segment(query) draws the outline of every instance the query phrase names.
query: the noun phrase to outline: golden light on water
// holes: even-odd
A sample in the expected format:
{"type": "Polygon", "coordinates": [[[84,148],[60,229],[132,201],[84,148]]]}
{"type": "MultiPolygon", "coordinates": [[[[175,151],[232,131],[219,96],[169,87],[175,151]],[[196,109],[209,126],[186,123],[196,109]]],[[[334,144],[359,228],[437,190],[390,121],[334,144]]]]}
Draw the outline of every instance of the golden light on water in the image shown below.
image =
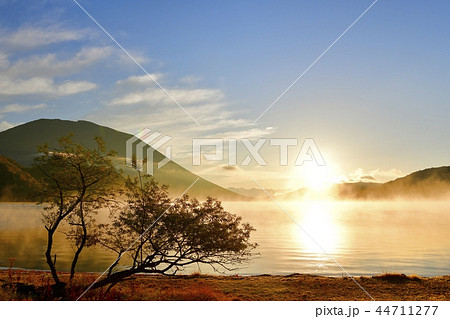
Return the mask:
{"type": "Polygon", "coordinates": [[[338,221],[337,217],[333,213],[333,202],[323,201],[309,201],[299,203],[297,207],[302,212],[297,216],[301,216],[297,221],[303,229],[304,231],[297,228],[296,233],[302,249],[307,253],[326,255],[324,251],[329,254],[333,255],[339,252],[339,248],[343,246],[345,239],[345,231],[338,221]],[[308,235],[305,234],[306,231],[308,235]]]}

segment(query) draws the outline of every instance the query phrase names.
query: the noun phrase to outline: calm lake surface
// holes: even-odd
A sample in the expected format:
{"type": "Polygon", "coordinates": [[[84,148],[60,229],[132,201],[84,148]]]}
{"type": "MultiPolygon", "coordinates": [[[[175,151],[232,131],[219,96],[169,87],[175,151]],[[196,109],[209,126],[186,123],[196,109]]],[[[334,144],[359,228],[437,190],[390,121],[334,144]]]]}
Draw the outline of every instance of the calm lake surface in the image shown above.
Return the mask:
{"type": "MultiPolygon", "coordinates": [[[[353,275],[371,275],[386,272],[398,272],[423,276],[450,275],[450,202],[332,202],[312,201],[310,202],[287,202],[281,204],[294,220],[301,226],[303,230],[273,202],[227,202],[223,204],[228,211],[240,215],[258,230],[253,233],[252,240],[259,243],[258,253],[250,263],[240,266],[239,270],[232,272],[243,275],[256,274],[282,274],[301,273],[340,276],[345,272],[330,257],[335,259],[346,271],[353,275]]],[[[15,267],[34,269],[47,269],[44,257],[46,242],[46,233],[41,223],[41,208],[33,204],[15,203],[1,203],[0,208],[0,267],[8,267],[13,257],[15,267]]],[[[100,248],[88,248],[83,253],[78,265],[77,271],[103,271],[115,260],[116,256],[100,248]]],[[[58,234],[54,248],[57,258],[57,267],[61,270],[68,270],[73,249],[62,234],[58,234]]],[[[206,266],[200,265],[200,271],[204,273],[213,272],[206,266]]],[[[196,265],[185,272],[199,271],[196,265]]]]}

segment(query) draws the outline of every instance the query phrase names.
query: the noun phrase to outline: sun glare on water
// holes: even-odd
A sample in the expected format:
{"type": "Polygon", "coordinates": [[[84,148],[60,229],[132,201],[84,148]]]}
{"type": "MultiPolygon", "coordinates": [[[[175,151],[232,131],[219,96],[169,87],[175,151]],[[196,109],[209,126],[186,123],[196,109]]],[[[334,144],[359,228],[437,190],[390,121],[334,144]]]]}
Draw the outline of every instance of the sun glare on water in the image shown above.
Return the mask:
{"type": "Polygon", "coordinates": [[[303,250],[307,253],[321,255],[320,259],[327,258],[326,254],[333,254],[337,253],[342,244],[345,236],[343,228],[339,223],[336,214],[336,204],[330,196],[330,190],[332,185],[339,182],[339,169],[337,165],[329,163],[325,166],[319,166],[314,163],[307,163],[307,165],[297,166],[293,168],[289,185],[292,189],[297,189],[306,188],[307,190],[305,194],[298,203],[295,208],[298,212],[299,223],[303,229],[297,236],[303,250]]]}
{"type": "Polygon", "coordinates": [[[325,255],[330,253],[330,255],[338,253],[339,249],[342,245],[345,238],[344,230],[333,213],[333,202],[321,201],[308,201],[306,202],[298,203],[297,208],[299,211],[298,222],[302,229],[297,228],[295,237],[298,239],[303,250],[308,253],[321,255],[325,259],[329,258],[325,255]]]}

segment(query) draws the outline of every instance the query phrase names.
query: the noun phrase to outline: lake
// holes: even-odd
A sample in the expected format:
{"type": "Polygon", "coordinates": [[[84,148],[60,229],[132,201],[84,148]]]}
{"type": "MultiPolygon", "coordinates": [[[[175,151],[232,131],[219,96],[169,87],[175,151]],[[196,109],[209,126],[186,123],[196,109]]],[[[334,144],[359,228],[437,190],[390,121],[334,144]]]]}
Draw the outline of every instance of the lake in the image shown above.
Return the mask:
{"type": "MultiPolygon", "coordinates": [[[[259,243],[257,253],[248,264],[241,265],[233,274],[247,275],[254,274],[278,274],[305,273],[321,275],[341,276],[345,273],[331,258],[335,260],[351,275],[372,275],[387,272],[396,272],[426,276],[448,275],[450,271],[450,202],[349,202],[306,201],[280,203],[301,228],[273,202],[227,202],[223,205],[228,211],[240,215],[258,230],[253,233],[252,240],[259,243]]],[[[41,222],[40,206],[26,203],[0,203],[0,267],[8,268],[13,258],[13,267],[33,269],[48,269],[43,255],[46,247],[46,233],[41,222]]],[[[103,271],[116,259],[115,255],[98,247],[85,249],[77,267],[77,271],[103,271]]],[[[53,252],[57,254],[57,266],[59,270],[68,270],[73,250],[63,234],[58,233],[53,252]]],[[[208,266],[196,265],[186,270],[187,273],[199,270],[204,273],[212,273],[208,266]]]]}

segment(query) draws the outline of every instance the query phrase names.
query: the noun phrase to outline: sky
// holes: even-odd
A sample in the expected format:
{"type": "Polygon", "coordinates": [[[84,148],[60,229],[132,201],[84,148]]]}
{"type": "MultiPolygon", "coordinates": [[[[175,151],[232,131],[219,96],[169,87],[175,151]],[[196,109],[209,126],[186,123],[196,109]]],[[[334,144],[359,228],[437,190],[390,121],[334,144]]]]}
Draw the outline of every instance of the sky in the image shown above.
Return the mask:
{"type": "Polygon", "coordinates": [[[267,188],[295,188],[314,185],[316,181],[386,181],[423,168],[448,165],[450,147],[450,25],[447,15],[450,9],[449,1],[379,0],[325,53],[321,55],[374,1],[360,0],[298,1],[129,1],[77,1],[104,29],[100,28],[73,0],[18,1],[0,0],[0,131],[39,118],[83,119],[134,134],[146,127],[171,137],[172,159],[199,175],[226,187],[256,187],[251,178],[256,178],[267,188]],[[222,161],[203,161],[201,166],[192,166],[192,138],[214,138],[238,140],[238,165],[230,167],[226,158],[222,161]],[[326,164],[317,168],[312,161],[300,167],[293,165],[303,143],[306,138],[313,138],[326,164]],[[248,166],[240,164],[248,154],[240,140],[246,138],[256,143],[259,138],[267,139],[260,151],[268,165],[256,165],[254,158],[248,166]],[[279,148],[269,145],[272,138],[294,138],[299,144],[289,148],[289,166],[279,166],[279,148]],[[320,58],[264,115],[260,116],[319,56],[320,58]]]}

